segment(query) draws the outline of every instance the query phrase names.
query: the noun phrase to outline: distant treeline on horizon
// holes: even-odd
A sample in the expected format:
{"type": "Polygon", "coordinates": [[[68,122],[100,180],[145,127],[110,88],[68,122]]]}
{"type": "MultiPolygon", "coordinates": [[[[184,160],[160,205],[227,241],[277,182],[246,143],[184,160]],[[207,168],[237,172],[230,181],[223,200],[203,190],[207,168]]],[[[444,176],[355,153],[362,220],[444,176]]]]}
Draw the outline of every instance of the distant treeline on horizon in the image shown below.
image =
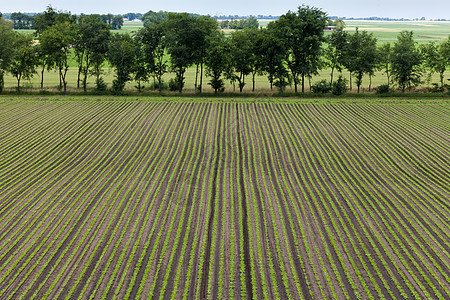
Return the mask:
{"type": "MultiPolygon", "coordinates": [[[[450,19],[441,18],[433,19],[426,19],[425,17],[417,18],[394,18],[373,16],[371,17],[347,17],[329,16],[330,19],[355,20],[362,20],[385,21],[450,21],[450,19]]],[[[241,19],[248,19],[253,18],[257,19],[278,20],[280,16],[266,15],[223,15],[217,16],[211,16],[211,17],[218,20],[241,19]]],[[[141,20],[145,14],[141,13],[127,13],[125,14],[105,14],[103,15],[121,16],[131,21],[136,20],[141,20]]],[[[3,13],[3,17],[6,19],[11,20],[11,15],[19,13],[32,17],[43,13],[44,12],[34,13],[28,13],[15,12],[11,13],[3,13]]],[[[195,15],[200,15],[198,14],[192,14],[195,15]]],[[[152,12],[151,10],[148,12],[152,12]]]]}

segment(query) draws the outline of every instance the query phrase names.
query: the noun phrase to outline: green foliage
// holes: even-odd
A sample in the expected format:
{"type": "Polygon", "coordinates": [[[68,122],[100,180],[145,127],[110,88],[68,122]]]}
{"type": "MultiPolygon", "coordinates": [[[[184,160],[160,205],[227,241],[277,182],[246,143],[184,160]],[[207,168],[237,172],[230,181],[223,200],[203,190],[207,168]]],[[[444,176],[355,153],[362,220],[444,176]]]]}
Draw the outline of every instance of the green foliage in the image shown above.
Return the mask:
{"type": "Polygon", "coordinates": [[[132,37],[128,34],[114,34],[111,40],[109,47],[108,56],[108,60],[110,63],[116,70],[115,78],[112,85],[114,93],[120,94],[123,90],[127,81],[131,80],[131,74],[134,70],[136,59],[135,54],[136,48],[136,44],[132,37]]]}
{"type": "Polygon", "coordinates": [[[312,91],[315,93],[326,93],[330,92],[332,88],[330,84],[327,80],[323,79],[325,80],[320,80],[320,81],[312,85],[312,91]]]}
{"type": "MultiPolygon", "coordinates": [[[[169,81],[168,86],[169,90],[172,91],[178,91],[179,89],[179,82],[175,79],[171,78],[169,81]]],[[[183,84],[184,86],[184,81],[183,84]]]]}
{"type": "Polygon", "coordinates": [[[249,17],[251,18],[244,19],[240,19],[238,20],[231,18],[231,20],[225,20],[219,23],[220,28],[223,29],[230,29],[241,30],[247,28],[259,28],[259,23],[257,19],[253,17],[249,17]]]}
{"type": "Polygon", "coordinates": [[[344,57],[344,64],[351,73],[355,75],[356,83],[359,93],[362,82],[362,79],[365,74],[373,75],[378,65],[378,54],[376,45],[378,40],[372,34],[365,31],[360,32],[357,27],[356,33],[349,35],[344,57]]]}
{"type": "Polygon", "coordinates": [[[429,71],[428,75],[430,80],[433,73],[438,73],[440,77],[440,91],[444,91],[444,74],[450,64],[450,39],[443,43],[437,44],[434,42],[428,42],[430,43],[420,45],[419,49],[422,56],[425,68],[429,71]]]}
{"type": "Polygon", "coordinates": [[[84,92],[87,88],[87,78],[89,74],[90,67],[93,65],[96,70],[97,78],[100,74],[99,73],[102,64],[105,60],[108,50],[111,37],[110,30],[110,25],[101,22],[100,17],[93,15],[88,16],[81,16],[78,21],[78,36],[75,43],[75,52],[78,64],[79,64],[79,72],[82,72],[84,76],[83,83],[84,92]]]}
{"type": "Polygon", "coordinates": [[[214,36],[209,37],[208,43],[208,47],[206,50],[205,60],[205,64],[207,68],[207,76],[212,77],[208,84],[214,89],[215,93],[224,91],[224,82],[221,78],[226,71],[229,64],[230,51],[229,46],[230,46],[223,33],[218,33],[214,36]]]}
{"type": "Polygon", "coordinates": [[[328,36],[326,40],[328,44],[324,54],[325,58],[328,62],[328,66],[332,69],[330,82],[333,83],[334,70],[341,72],[345,65],[346,52],[349,41],[349,36],[347,32],[343,31],[334,31],[328,36]]]}
{"type": "Polygon", "coordinates": [[[34,27],[37,36],[41,35],[44,31],[58,23],[62,23],[66,22],[75,23],[76,21],[76,16],[74,16],[69,13],[64,12],[60,11],[56,11],[50,4],[46,10],[41,14],[36,15],[34,21],[34,27]]]}
{"type": "Polygon", "coordinates": [[[34,27],[34,19],[35,17],[30,15],[19,12],[15,12],[11,13],[10,18],[13,23],[14,30],[15,29],[33,29],[34,27]]]}
{"type": "Polygon", "coordinates": [[[157,78],[159,89],[158,87],[159,92],[163,89],[162,84],[162,77],[167,71],[167,63],[165,57],[167,46],[165,23],[147,23],[136,35],[137,42],[141,44],[140,57],[138,60],[142,65],[138,67],[143,69],[143,73],[147,73],[147,77],[151,73],[157,78]]]}
{"type": "Polygon", "coordinates": [[[142,20],[143,21],[145,26],[149,24],[150,23],[160,23],[166,21],[168,18],[168,14],[170,13],[161,11],[160,12],[156,12],[149,10],[151,11],[149,11],[143,15],[142,20]]]}
{"type": "Polygon", "coordinates": [[[111,29],[116,30],[120,30],[122,27],[124,22],[123,20],[123,16],[121,15],[117,15],[115,16],[114,16],[111,22],[111,29]]]}
{"type": "Polygon", "coordinates": [[[103,92],[107,90],[107,85],[102,77],[101,77],[97,79],[96,80],[96,91],[103,92]]]}
{"type": "Polygon", "coordinates": [[[326,13],[317,8],[303,5],[298,8],[298,13],[290,12],[281,16],[278,20],[272,23],[273,28],[277,35],[280,43],[282,43],[286,50],[285,57],[286,64],[291,72],[292,80],[293,78],[295,92],[297,92],[297,86],[301,78],[302,90],[304,92],[305,81],[305,77],[310,77],[316,75],[322,66],[321,58],[322,48],[322,44],[325,40],[324,35],[324,28],[328,21],[326,13]]]}
{"type": "Polygon", "coordinates": [[[266,29],[261,29],[260,34],[261,35],[257,49],[257,54],[259,58],[259,62],[261,71],[267,74],[271,89],[276,79],[280,80],[280,75],[284,74],[285,66],[283,61],[286,51],[283,44],[279,42],[276,32],[273,27],[269,27],[266,29]]]}
{"type": "Polygon", "coordinates": [[[336,30],[337,31],[339,32],[344,30],[345,26],[345,22],[341,19],[338,18],[333,20],[328,20],[327,26],[334,26],[336,30]]]}
{"type": "Polygon", "coordinates": [[[230,69],[228,72],[229,79],[234,78],[238,83],[239,88],[241,93],[245,85],[245,76],[249,75],[253,71],[258,68],[257,62],[256,51],[258,41],[260,34],[259,30],[251,28],[249,28],[242,30],[233,32],[231,36],[230,47],[230,69]]]}
{"type": "Polygon", "coordinates": [[[76,27],[74,24],[67,21],[59,22],[49,27],[41,34],[40,41],[40,46],[41,54],[46,54],[47,63],[49,68],[50,68],[52,64],[58,69],[61,81],[64,86],[64,91],[66,94],[66,76],[69,66],[69,61],[70,49],[75,42],[77,34],[76,27]]]}
{"type": "Polygon", "coordinates": [[[179,87],[178,91],[181,93],[184,85],[184,75],[187,68],[199,60],[199,50],[204,51],[203,41],[206,33],[202,30],[203,28],[200,24],[200,19],[186,13],[179,14],[169,13],[165,26],[168,49],[170,55],[171,67],[172,71],[175,72],[176,79],[179,87]]]}
{"type": "Polygon", "coordinates": [[[338,79],[332,83],[332,91],[333,95],[339,96],[343,94],[347,91],[347,80],[341,75],[339,75],[338,79]]]}
{"type": "Polygon", "coordinates": [[[17,90],[21,89],[20,88],[20,83],[21,79],[29,79],[36,73],[37,59],[36,50],[34,45],[33,47],[33,40],[31,36],[23,34],[18,34],[14,44],[14,52],[11,63],[9,67],[9,71],[17,80],[17,90]]]}
{"type": "Polygon", "coordinates": [[[388,84],[383,84],[385,85],[381,85],[376,88],[376,94],[386,94],[390,92],[390,88],[388,84]]]}
{"type": "Polygon", "coordinates": [[[398,39],[394,44],[392,58],[392,78],[402,90],[403,93],[408,86],[409,89],[421,83],[421,77],[423,73],[421,66],[423,58],[417,47],[417,43],[413,39],[413,31],[403,31],[399,34],[398,39]]]}
{"type": "Polygon", "coordinates": [[[392,56],[393,53],[392,48],[390,43],[385,43],[380,47],[378,49],[378,60],[380,68],[381,69],[383,70],[387,77],[387,84],[389,88],[391,72],[392,56]]]}
{"type": "Polygon", "coordinates": [[[1,39],[0,46],[0,94],[3,90],[4,86],[4,73],[8,70],[13,59],[15,50],[16,50],[15,46],[15,42],[17,38],[17,35],[8,24],[4,19],[0,18],[0,41],[1,39]]]}
{"type": "Polygon", "coordinates": [[[215,93],[219,92],[223,92],[225,89],[225,84],[223,80],[224,79],[216,78],[212,78],[208,84],[214,89],[215,93]]]}

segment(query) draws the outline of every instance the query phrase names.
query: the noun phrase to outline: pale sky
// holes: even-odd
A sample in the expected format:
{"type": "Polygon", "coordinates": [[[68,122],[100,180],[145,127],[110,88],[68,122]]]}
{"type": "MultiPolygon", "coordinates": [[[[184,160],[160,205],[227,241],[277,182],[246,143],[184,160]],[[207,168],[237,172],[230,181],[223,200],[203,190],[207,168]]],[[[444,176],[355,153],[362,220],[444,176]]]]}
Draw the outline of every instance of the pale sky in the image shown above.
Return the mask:
{"type": "MultiPolygon", "coordinates": [[[[43,12],[48,4],[59,10],[67,10],[75,14],[84,13],[106,13],[121,14],[129,12],[137,12],[144,13],[150,10],[157,11],[189,12],[202,14],[217,15],[259,15],[280,15],[285,13],[289,10],[294,11],[302,2],[290,0],[223,0],[219,1],[203,0],[159,0],[155,1],[147,0],[21,0],[0,0],[0,12],[43,12]]],[[[306,0],[304,4],[320,8],[331,16],[350,17],[369,17],[373,16],[397,18],[418,18],[422,17],[435,19],[440,18],[450,19],[450,0],[372,0],[368,1],[354,0],[306,0]]]]}

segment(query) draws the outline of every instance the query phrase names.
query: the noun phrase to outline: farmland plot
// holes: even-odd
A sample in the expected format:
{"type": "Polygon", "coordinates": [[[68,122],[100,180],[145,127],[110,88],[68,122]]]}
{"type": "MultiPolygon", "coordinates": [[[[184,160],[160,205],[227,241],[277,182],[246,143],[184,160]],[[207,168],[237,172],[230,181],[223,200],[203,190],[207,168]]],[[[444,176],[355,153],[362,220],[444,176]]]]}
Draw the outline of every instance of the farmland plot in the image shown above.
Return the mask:
{"type": "Polygon", "coordinates": [[[121,102],[25,102],[0,101],[0,299],[35,298],[211,298],[304,299],[321,298],[450,298],[450,107],[446,105],[257,104],[121,102]]]}

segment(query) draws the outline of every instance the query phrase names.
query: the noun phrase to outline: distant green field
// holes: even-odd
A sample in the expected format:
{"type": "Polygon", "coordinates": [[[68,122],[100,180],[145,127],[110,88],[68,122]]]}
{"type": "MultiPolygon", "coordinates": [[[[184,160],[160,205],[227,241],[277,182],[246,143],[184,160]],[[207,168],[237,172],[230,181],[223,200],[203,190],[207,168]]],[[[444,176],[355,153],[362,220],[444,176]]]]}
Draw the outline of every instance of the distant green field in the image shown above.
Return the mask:
{"type": "Polygon", "coordinates": [[[373,33],[380,43],[388,42],[392,42],[396,40],[399,33],[404,30],[413,31],[416,42],[422,43],[432,41],[442,41],[448,38],[450,34],[450,21],[377,21],[355,20],[346,20],[346,31],[353,32],[355,31],[357,26],[361,30],[365,30],[373,33]]]}

